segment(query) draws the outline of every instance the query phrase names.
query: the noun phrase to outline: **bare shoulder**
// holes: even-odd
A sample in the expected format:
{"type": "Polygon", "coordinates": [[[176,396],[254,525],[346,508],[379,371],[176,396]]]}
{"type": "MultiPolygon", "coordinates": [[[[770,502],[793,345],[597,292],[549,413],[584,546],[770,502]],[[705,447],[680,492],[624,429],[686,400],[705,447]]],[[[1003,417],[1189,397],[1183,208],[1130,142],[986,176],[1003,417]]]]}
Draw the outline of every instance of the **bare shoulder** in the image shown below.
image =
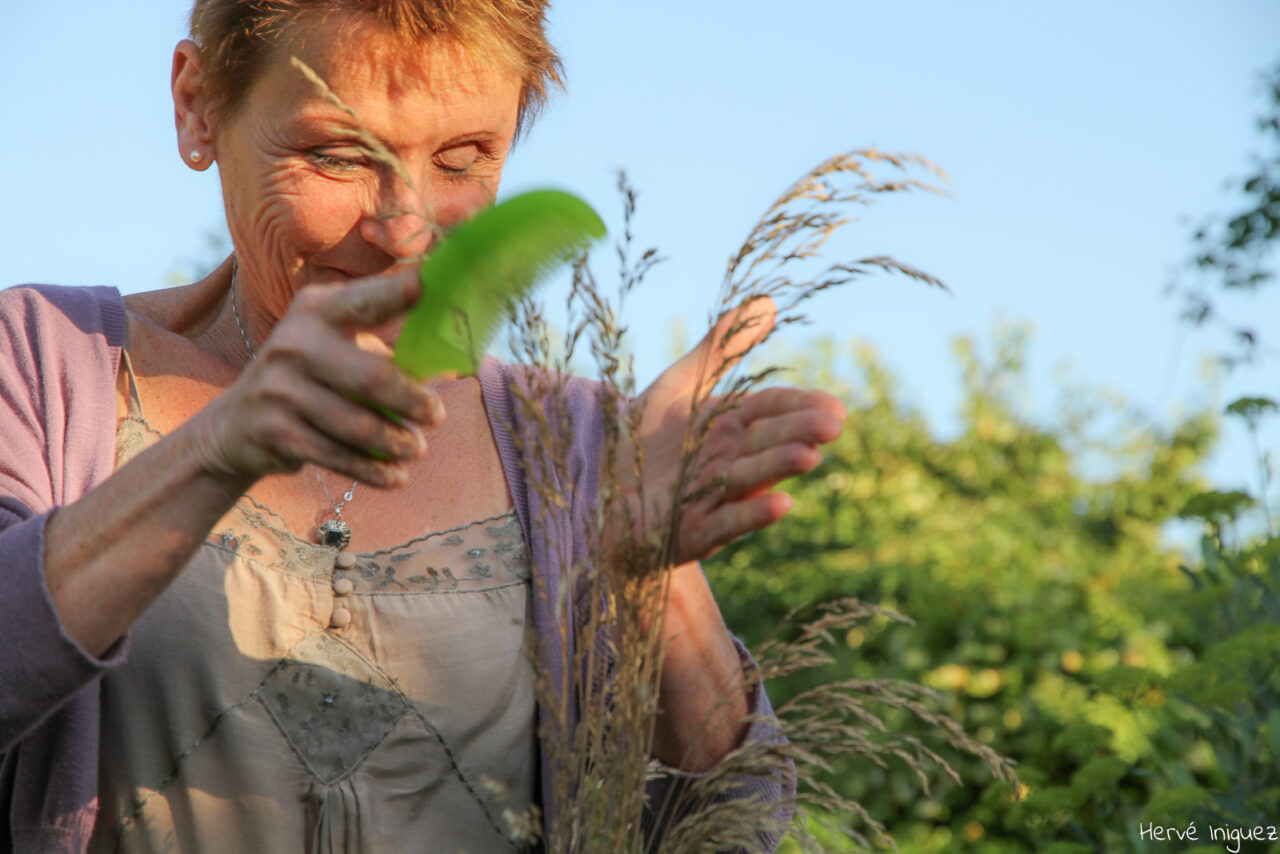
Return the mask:
{"type": "Polygon", "coordinates": [[[159,328],[190,339],[199,335],[212,324],[226,295],[230,274],[230,262],[228,261],[200,281],[186,285],[166,288],[129,295],[124,298],[126,310],[138,317],[145,319],[159,328]]]}
{"type": "MultiPolygon", "coordinates": [[[[126,348],[147,419],[158,430],[166,434],[185,421],[236,379],[235,369],[201,348],[191,338],[202,329],[202,317],[208,315],[208,288],[199,282],[195,285],[136,294],[125,297],[126,319],[126,348]]],[[[129,388],[125,359],[122,359],[117,388],[117,403],[121,412],[127,412],[129,388]]]]}

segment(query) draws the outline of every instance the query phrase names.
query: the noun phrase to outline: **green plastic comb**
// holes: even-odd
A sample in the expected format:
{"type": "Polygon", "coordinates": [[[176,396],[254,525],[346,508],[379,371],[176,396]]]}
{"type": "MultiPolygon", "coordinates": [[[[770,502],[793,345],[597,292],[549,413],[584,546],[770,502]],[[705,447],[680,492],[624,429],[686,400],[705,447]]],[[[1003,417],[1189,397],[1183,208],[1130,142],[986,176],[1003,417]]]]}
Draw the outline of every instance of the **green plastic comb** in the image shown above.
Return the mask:
{"type": "Polygon", "coordinates": [[[588,204],[568,192],[540,189],[512,197],[486,209],[450,232],[424,259],[420,268],[422,296],[409,312],[394,351],[393,362],[419,380],[445,371],[472,372],[512,302],[531,291],[547,274],[607,233],[602,220],[588,204]]]}

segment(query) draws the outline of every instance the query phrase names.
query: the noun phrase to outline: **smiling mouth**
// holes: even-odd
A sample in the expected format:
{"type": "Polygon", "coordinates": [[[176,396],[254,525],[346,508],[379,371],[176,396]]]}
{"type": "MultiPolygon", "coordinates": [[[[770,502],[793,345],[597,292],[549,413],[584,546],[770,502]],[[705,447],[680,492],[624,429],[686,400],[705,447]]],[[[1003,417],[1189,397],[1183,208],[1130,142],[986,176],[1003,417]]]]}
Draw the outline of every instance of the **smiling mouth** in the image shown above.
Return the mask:
{"type": "Polygon", "coordinates": [[[405,265],[399,264],[392,264],[381,269],[357,272],[353,272],[340,268],[329,266],[321,267],[313,280],[319,283],[347,284],[354,281],[379,276],[385,276],[399,271],[405,265]]]}
{"type": "Polygon", "coordinates": [[[323,267],[318,272],[314,279],[318,283],[322,283],[343,284],[351,282],[364,277],[335,267],[323,267]]]}

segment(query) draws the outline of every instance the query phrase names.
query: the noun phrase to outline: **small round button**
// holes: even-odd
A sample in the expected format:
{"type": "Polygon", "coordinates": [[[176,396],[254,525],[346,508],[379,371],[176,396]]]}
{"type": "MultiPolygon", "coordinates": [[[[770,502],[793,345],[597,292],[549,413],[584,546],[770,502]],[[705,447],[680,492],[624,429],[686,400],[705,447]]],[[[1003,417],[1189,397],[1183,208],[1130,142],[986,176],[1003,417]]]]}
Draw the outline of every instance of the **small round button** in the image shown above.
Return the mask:
{"type": "Polygon", "coordinates": [[[333,612],[331,618],[331,627],[342,629],[351,623],[352,616],[351,612],[345,608],[336,608],[333,612]]]}
{"type": "Polygon", "coordinates": [[[356,556],[348,552],[339,552],[335,559],[335,564],[338,569],[349,569],[355,566],[356,562],[356,556]]]}
{"type": "Polygon", "coordinates": [[[354,584],[350,578],[340,577],[334,580],[332,585],[334,594],[340,596],[345,596],[351,593],[354,588],[354,584]]]}

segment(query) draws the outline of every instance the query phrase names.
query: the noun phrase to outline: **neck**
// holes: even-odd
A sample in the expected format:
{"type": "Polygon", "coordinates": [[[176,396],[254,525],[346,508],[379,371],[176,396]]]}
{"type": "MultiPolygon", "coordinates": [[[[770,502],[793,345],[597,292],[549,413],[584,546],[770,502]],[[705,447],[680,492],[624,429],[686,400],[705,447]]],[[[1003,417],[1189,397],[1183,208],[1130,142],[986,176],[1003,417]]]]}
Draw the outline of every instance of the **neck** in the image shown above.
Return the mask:
{"type": "Polygon", "coordinates": [[[253,359],[254,352],[253,347],[247,344],[247,333],[237,312],[236,299],[243,300],[236,278],[235,260],[234,255],[196,286],[208,289],[208,313],[200,319],[200,324],[191,328],[187,336],[201,347],[240,369],[253,359]]]}
{"type": "Polygon", "coordinates": [[[126,298],[129,310],[157,327],[185,338],[238,370],[249,362],[249,356],[236,329],[230,306],[231,259],[229,257],[206,277],[192,284],[146,292],[126,298]]]}
{"type": "Polygon", "coordinates": [[[142,314],[157,325],[193,340],[204,334],[218,322],[230,282],[231,262],[229,257],[206,277],[192,284],[153,292],[141,310],[142,314]]]}

